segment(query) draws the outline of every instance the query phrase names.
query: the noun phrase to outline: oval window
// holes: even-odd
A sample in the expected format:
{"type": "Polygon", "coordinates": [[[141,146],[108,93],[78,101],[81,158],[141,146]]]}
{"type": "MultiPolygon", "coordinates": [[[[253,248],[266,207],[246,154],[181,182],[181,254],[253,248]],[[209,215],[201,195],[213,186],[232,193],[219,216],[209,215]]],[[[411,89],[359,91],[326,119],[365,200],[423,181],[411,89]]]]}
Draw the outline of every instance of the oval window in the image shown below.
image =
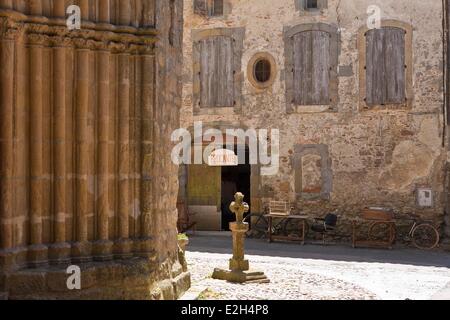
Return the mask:
{"type": "Polygon", "coordinates": [[[265,59],[261,59],[256,62],[254,66],[254,76],[257,81],[261,83],[265,83],[271,79],[271,65],[269,61],[265,59]]]}

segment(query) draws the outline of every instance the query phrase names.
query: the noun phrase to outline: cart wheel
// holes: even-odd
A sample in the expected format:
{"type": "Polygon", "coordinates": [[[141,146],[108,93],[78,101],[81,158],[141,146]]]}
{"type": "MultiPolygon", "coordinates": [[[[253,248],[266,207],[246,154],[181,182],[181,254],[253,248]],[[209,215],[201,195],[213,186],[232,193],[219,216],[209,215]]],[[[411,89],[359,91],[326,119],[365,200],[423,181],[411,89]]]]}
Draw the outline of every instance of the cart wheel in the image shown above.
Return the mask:
{"type": "Polygon", "coordinates": [[[389,243],[393,243],[395,240],[396,234],[395,229],[394,227],[394,231],[391,236],[390,232],[391,224],[386,222],[375,222],[370,225],[368,232],[368,239],[371,240],[379,240],[389,238],[389,243]]]}
{"type": "Polygon", "coordinates": [[[412,239],[415,246],[419,249],[425,250],[429,250],[434,249],[438,245],[440,238],[439,233],[433,225],[429,224],[421,224],[414,228],[412,235],[412,239]]]}

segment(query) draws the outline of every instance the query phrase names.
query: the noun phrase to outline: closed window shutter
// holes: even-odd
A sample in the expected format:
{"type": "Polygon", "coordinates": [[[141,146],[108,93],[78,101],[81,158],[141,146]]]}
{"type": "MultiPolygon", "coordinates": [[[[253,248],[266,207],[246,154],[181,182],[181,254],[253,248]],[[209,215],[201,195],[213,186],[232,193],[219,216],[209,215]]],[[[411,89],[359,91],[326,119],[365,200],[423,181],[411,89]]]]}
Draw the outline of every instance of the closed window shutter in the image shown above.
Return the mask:
{"type": "Polygon", "coordinates": [[[376,29],[368,31],[366,35],[366,103],[369,105],[401,104],[405,102],[406,96],[406,92],[405,81],[406,77],[405,66],[405,31],[398,28],[384,28],[382,29],[376,29]]]}
{"type": "Polygon", "coordinates": [[[330,36],[327,32],[319,31],[307,31],[296,34],[293,38],[294,50],[294,55],[293,59],[294,63],[294,103],[298,105],[326,105],[330,104],[330,92],[329,88],[330,82],[330,69],[331,65],[330,52],[330,36]]]}
{"type": "Polygon", "coordinates": [[[200,72],[201,92],[200,103],[201,107],[232,107],[234,104],[234,85],[233,58],[233,52],[232,39],[229,37],[219,36],[209,38],[201,41],[200,72]]]}
{"type": "Polygon", "coordinates": [[[195,14],[204,15],[208,15],[208,0],[194,0],[194,12],[195,14]]]}

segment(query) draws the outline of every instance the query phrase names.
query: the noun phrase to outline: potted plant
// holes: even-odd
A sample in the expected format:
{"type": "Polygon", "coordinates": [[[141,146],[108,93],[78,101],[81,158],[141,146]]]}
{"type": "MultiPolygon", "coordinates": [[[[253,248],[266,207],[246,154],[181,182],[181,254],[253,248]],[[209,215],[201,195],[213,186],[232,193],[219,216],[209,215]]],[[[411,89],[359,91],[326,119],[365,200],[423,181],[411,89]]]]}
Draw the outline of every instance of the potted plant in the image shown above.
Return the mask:
{"type": "Polygon", "coordinates": [[[184,252],[189,242],[189,238],[188,237],[186,234],[178,234],[177,241],[178,239],[178,244],[182,251],[184,252]]]}

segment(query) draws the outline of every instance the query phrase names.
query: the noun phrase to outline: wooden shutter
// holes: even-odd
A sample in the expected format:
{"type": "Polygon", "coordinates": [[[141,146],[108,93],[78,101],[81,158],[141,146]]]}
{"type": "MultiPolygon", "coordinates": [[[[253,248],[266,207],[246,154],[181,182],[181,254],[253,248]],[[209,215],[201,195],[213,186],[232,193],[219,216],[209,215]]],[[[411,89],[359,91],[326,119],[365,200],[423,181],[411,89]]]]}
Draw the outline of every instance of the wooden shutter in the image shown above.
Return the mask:
{"type": "Polygon", "coordinates": [[[294,48],[293,52],[294,70],[294,103],[298,105],[326,105],[330,104],[330,70],[331,66],[330,49],[330,37],[329,33],[321,31],[306,31],[294,35],[293,40],[294,48]]]}
{"type": "Polygon", "coordinates": [[[208,0],[194,0],[194,12],[195,14],[204,15],[208,15],[208,0]]]}
{"type": "Polygon", "coordinates": [[[368,31],[366,35],[366,104],[372,105],[401,104],[405,102],[406,96],[406,84],[405,80],[406,76],[405,67],[405,31],[398,28],[384,28],[382,29],[376,29],[368,31]]]}
{"type": "Polygon", "coordinates": [[[219,36],[210,38],[201,41],[200,68],[200,74],[201,92],[200,103],[201,107],[232,107],[234,104],[234,85],[233,62],[233,49],[231,37],[219,36]]]}

